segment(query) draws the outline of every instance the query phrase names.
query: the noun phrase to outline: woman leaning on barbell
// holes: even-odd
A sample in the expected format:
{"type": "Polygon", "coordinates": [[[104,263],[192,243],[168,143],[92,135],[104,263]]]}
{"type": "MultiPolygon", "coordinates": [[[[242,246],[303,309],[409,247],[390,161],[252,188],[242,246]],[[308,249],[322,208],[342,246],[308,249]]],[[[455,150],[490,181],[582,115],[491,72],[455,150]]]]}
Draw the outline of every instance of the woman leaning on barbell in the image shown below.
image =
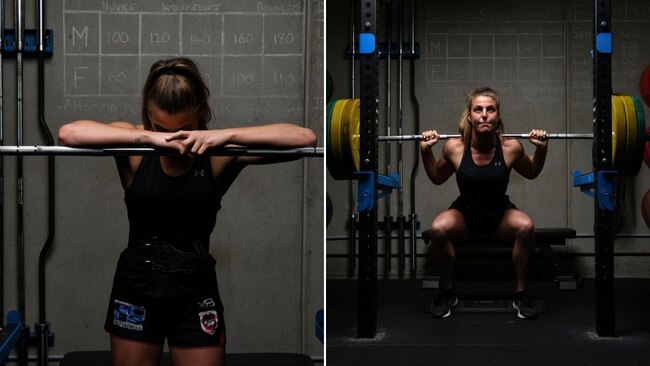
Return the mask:
{"type": "Polygon", "coordinates": [[[93,145],[147,145],[152,147],[178,149],[179,155],[115,156],[116,163],[124,190],[129,222],[129,242],[119,258],[104,328],[111,336],[113,364],[126,365],[158,365],[166,342],[175,365],[223,365],[225,361],[225,327],[222,304],[217,284],[215,261],[209,253],[209,244],[223,196],[244,167],[251,164],[276,163],[287,159],[272,157],[235,156],[209,156],[204,154],[208,149],[229,146],[262,147],[282,149],[316,146],[316,137],[313,131],[293,124],[283,123],[215,130],[206,128],[212,114],[208,101],[209,91],[195,63],[187,57],[156,61],[152,66],[142,93],[142,124],[137,126],[129,122],[104,123],[86,120],[70,122],[59,129],[59,142],[63,145],[77,147],[93,145]]]}
{"type": "Polygon", "coordinates": [[[498,94],[490,88],[480,88],[472,91],[466,96],[466,106],[459,123],[460,138],[449,138],[443,146],[440,157],[436,159],[431,148],[439,141],[438,133],[432,130],[423,132],[420,147],[425,171],[432,182],[437,185],[444,184],[455,172],[460,195],[450,207],[435,218],[429,230],[423,233],[424,240],[433,244],[434,255],[440,262],[441,291],[430,307],[432,317],[443,318],[449,315],[458,302],[453,284],[453,268],[455,257],[454,243],[466,241],[475,236],[486,235],[505,242],[514,242],[513,253],[517,283],[513,306],[520,318],[532,319],[539,315],[528,290],[528,260],[534,249],[534,225],[530,217],[514,205],[506,194],[511,169],[531,180],[539,175],[544,165],[547,149],[546,131],[535,129],[531,131],[529,139],[536,148],[532,155],[527,155],[521,143],[515,139],[507,139],[501,136],[504,128],[500,113],[500,104],[498,94]]]}

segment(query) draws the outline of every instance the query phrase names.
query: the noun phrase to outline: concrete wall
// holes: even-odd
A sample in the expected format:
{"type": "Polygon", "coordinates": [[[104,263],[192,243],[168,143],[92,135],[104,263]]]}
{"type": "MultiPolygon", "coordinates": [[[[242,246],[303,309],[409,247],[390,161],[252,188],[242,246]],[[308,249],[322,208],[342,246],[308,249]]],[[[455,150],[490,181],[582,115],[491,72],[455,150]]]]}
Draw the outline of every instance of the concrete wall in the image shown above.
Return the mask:
{"type": "MultiPolygon", "coordinates": [[[[589,54],[592,42],[592,2],[555,0],[542,2],[503,1],[489,4],[480,1],[444,2],[416,1],[415,34],[420,47],[420,57],[415,63],[415,92],[420,108],[420,129],[415,129],[410,79],[411,61],[404,60],[403,83],[403,134],[415,134],[427,129],[436,129],[442,133],[456,133],[465,93],[476,87],[491,86],[502,95],[502,113],[508,133],[525,133],[536,127],[552,132],[592,133],[592,62],[589,54]]],[[[571,185],[573,170],[592,171],[591,140],[550,141],[546,167],[537,179],[529,181],[513,172],[508,192],[513,202],[532,217],[537,227],[571,227],[584,237],[568,241],[568,245],[554,248],[560,253],[593,253],[593,201],[571,185]]],[[[614,20],[613,91],[625,95],[639,95],[638,85],[641,72],[650,62],[650,56],[643,37],[650,29],[650,11],[645,1],[629,0],[613,4],[614,20]]],[[[423,228],[427,228],[438,213],[445,210],[458,193],[454,177],[440,187],[431,184],[420,166],[415,179],[415,207],[411,207],[411,173],[416,152],[414,143],[403,143],[403,214],[416,212],[423,228]]],[[[333,99],[350,98],[350,60],[345,55],[350,41],[349,26],[350,2],[330,1],[327,5],[327,68],[334,80],[333,99]]],[[[333,279],[347,276],[346,259],[339,256],[348,252],[345,241],[334,239],[346,236],[347,215],[356,208],[349,198],[350,182],[333,180],[328,173],[326,185],[334,206],[333,218],[327,229],[327,275],[333,279]]],[[[618,234],[649,235],[649,229],[642,219],[640,208],[642,197],[650,187],[650,170],[644,165],[637,177],[623,179],[617,192],[620,202],[617,219],[618,234]]],[[[617,277],[645,277],[650,275],[650,260],[647,256],[647,238],[616,238],[615,252],[642,256],[620,256],[615,259],[617,277]]],[[[380,135],[386,135],[387,61],[381,60],[379,73],[380,135]]],[[[392,134],[397,134],[398,60],[392,60],[392,134]]],[[[398,192],[394,191],[387,199],[379,200],[379,217],[398,215],[398,192]]],[[[587,256],[567,261],[580,276],[593,277],[593,257],[587,256]]],[[[379,42],[387,42],[387,1],[380,1],[379,42]]],[[[398,42],[397,1],[392,1],[392,42],[398,42]]],[[[405,42],[410,42],[410,1],[406,1],[405,42]]],[[[385,143],[380,143],[379,172],[386,173],[385,143]]],[[[397,171],[397,143],[391,143],[391,171],[397,171]]],[[[387,277],[397,276],[397,262],[393,260],[387,277]]],[[[418,252],[425,255],[429,249],[419,240],[418,252]]],[[[418,273],[423,275],[425,259],[419,258],[418,273]]],[[[532,152],[532,144],[522,141],[528,153],[532,152]]],[[[442,143],[433,148],[438,157],[442,143]]],[[[384,262],[380,258],[378,267],[383,270],[384,262]]],[[[398,253],[394,239],[392,253],[398,253]]]]}
{"type": "MultiPolygon", "coordinates": [[[[139,121],[139,93],[149,66],[155,60],[183,54],[196,60],[208,81],[215,115],[210,128],[250,125],[286,121],[313,128],[323,146],[322,97],[324,2],[315,0],[269,1],[265,0],[225,1],[102,1],[60,0],[47,2],[47,28],[54,30],[54,55],[46,61],[46,118],[54,135],[62,124],[78,119],[139,121]]],[[[300,352],[322,358],[323,346],[314,335],[316,311],[323,308],[323,158],[310,158],[277,165],[248,167],[224,198],[211,244],[211,252],[217,259],[220,288],[226,310],[229,352],[300,352]]],[[[70,350],[109,350],[109,338],[102,329],[116,260],[126,244],[128,229],[122,191],[112,157],[57,157],[56,162],[56,237],[47,262],[47,318],[56,337],[56,345],[49,353],[61,356],[70,350]]],[[[46,157],[25,157],[26,323],[31,326],[37,321],[36,267],[38,254],[47,234],[46,157]]],[[[16,157],[5,157],[4,227],[5,257],[4,276],[6,310],[17,308],[16,243],[16,157]]],[[[36,121],[36,60],[25,59],[25,145],[45,144],[36,121]]],[[[16,58],[6,57],[4,88],[5,145],[16,145],[16,58]]],[[[33,4],[26,6],[26,28],[36,29],[33,4]]],[[[14,26],[11,6],[7,11],[7,29],[14,26]]]]}

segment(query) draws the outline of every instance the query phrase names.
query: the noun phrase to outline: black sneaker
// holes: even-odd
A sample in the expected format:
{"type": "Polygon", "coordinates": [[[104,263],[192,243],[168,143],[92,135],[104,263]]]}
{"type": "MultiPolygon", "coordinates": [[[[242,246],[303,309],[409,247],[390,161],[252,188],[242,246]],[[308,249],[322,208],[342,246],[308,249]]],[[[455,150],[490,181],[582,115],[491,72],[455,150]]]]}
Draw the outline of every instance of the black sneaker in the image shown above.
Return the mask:
{"type": "Polygon", "coordinates": [[[516,291],[512,307],[517,311],[517,316],[522,319],[534,319],[538,317],[539,312],[533,303],[531,295],[529,291],[516,291]]]}
{"type": "Polygon", "coordinates": [[[430,313],[433,318],[443,318],[448,317],[451,313],[451,309],[458,304],[458,297],[457,299],[455,288],[451,288],[446,290],[441,290],[438,295],[435,299],[431,301],[430,308],[430,313]]]}

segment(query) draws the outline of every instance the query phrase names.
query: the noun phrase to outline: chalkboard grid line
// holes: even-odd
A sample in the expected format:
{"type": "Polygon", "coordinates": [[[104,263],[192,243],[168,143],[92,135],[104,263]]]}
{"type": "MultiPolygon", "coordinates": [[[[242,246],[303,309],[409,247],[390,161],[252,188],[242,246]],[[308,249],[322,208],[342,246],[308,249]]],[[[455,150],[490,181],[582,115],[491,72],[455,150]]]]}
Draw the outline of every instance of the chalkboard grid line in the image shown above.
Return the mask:
{"type": "MultiPolygon", "coordinates": [[[[103,33],[103,29],[102,14],[99,14],[99,25],[98,23],[99,30],[98,49],[99,53],[101,53],[103,49],[103,45],[102,41],[103,37],[101,36],[103,33]]],[[[99,87],[98,94],[101,94],[102,88],[102,57],[99,57],[98,62],[98,85],[99,87]]]]}
{"type": "MultiPolygon", "coordinates": [[[[298,57],[303,56],[303,53],[271,54],[244,54],[246,55],[238,54],[229,54],[219,53],[215,54],[185,53],[180,52],[179,55],[199,57],[215,57],[220,56],[234,58],[261,57],[275,58],[276,57],[298,57]]],[[[170,55],[170,53],[100,53],[67,53],[66,56],[86,56],[129,57],[139,56],[146,57],[156,57],[170,55]]]]}
{"type": "MultiPolygon", "coordinates": [[[[517,46],[514,51],[516,54],[512,56],[497,56],[496,38],[498,34],[471,33],[466,35],[467,45],[467,55],[459,56],[450,56],[450,42],[449,37],[451,33],[428,32],[426,38],[437,36],[442,37],[445,43],[444,57],[439,57],[429,56],[429,46],[426,50],[427,54],[426,59],[434,61],[439,60],[489,60],[493,62],[492,69],[492,75],[484,80],[496,80],[497,70],[496,60],[514,60],[516,69],[516,81],[539,82],[551,82],[560,81],[554,79],[544,80],[542,66],[543,60],[566,60],[566,54],[559,56],[548,55],[544,53],[544,39],[553,36],[558,36],[562,37],[562,43],[557,46],[566,49],[566,43],[565,34],[561,33],[519,33],[513,34],[517,40],[517,46]],[[520,60],[539,60],[539,80],[528,79],[522,80],[520,60]],[[536,46],[539,47],[538,55],[532,56],[521,55],[521,50],[519,47],[521,38],[527,36],[539,36],[539,40],[536,46]],[[474,48],[473,43],[474,38],[471,36],[478,36],[489,37],[491,40],[490,48],[491,48],[490,54],[473,55],[474,48]]],[[[446,63],[444,80],[432,80],[427,77],[427,82],[458,82],[458,78],[450,77],[449,63],[446,63]]],[[[465,74],[470,79],[473,71],[471,62],[469,62],[465,74]]],[[[432,41],[427,41],[428,45],[432,41]]]]}
{"type": "MultiPolygon", "coordinates": [[[[148,15],[194,15],[198,16],[203,15],[203,16],[220,15],[251,15],[274,16],[289,16],[287,15],[297,16],[304,15],[304,12],[288,12],[276,13],[250,12],[235,11],[225,12],[195,13],[197,12],[167,12],[145,11],[138,11],[137,14],[148,15]]],[[[64,13],[67,14],[128,14],[135,14],[136,12],[127,12],[123,13],[115,12],[110,12],[102,10],[73,10],[65,9],[65,3],[64,5],[64,13]]]]}
{"type": "MultiPolygon", "coordinates": [[[[229,94],[223,94],[219,95],[213,95],[214,97],[219,98],[233,98],[256,99],[293,99],[302,97],[302,94],[288,95],[261,95],[263,94],[252,96],[243,94],[239,95],[229,94]]],[[[103,94],[99,95],[95,94],[67,94],[63,96],[67,98],[72,97],[88,98],[97,97],[115,97],[117,98],[122,97],[129,98],[133,97],[138,98],[142,96],[139,94],[103,94]]]]}
{"type": "MultiPolygon", "coordinates": [[[[263,15],[262,18],[262,31],[261,38],[262,36],[261,49],[261,53],[264,54],[265,52],[265,42],[263,41],[265,38],[265,27],[266,19],[263,15]]],[[[265,57],[261,57],[261,75],[264,75],[265,65],[265,57]]],[[[262,90],[264,87],[264,78],[262,77],[260,82],[262,90]]],[[[224,89],[222,89],[220,94],[223,94],[224,89]]],[[[226,78],[222,76],[222,80],[226,78]]]]}
{"type": "MultiPolygon", "coordinates": [[[[225,66],[224,57],[223,54],[220,58],[220,75],[222,75],[219,82],[220,84],[220,95],[223,95],[224,85],[224,80],[225,78],[223,76],[225,72],[225,66]]],[[[222,16],[221,19],[221,48],[222,52],[224,50],[226,46],[225,31],[225,25],[224,16],[222,16]]]]}
{"type": "MultiPolygon", "coordinates": [[[[137,97],[139,93],[126,91],[121,93],[105,93],[104,88],[104,81],[102,75],[107,72],[102,67],[110,63],[110,59],[104,60],[103,57],[138,57],[140,67],[138,71],[138,85],[142,84],[144,76],[142,70],[144,58],[151,57],[172,56],[168,53],[143,53],[144,46],[142,36],[145,28],[144,17],[150,14],[179,16],[178,41],[178,55],[193,57],[218,58],[220,62],[219,92],[214,96],[227,97],[238,97],[251,98],[250,94],[225,95],[227,78],[223,76],[226,71],[226,58],[238,58],[261,57],[261,74],[264,75],[267,65],[266,58],[273,59],[288,57],[302,57],[302,72],[304,77],[305,65],[304,53],[284,53],[266,54],[269,46],[265,40],[267,35],[266,33],[267,17],[304,16],[305,12],[297,12],[277,14],[267,14],[256,12],[226,12],[206,14],[204,16],[216,16],[221,19],[221,50],[225,49],[227,35],[224,18],[228,15],[250,15],[259,16],[262,21],[261,37],[262,35],[261,53],[237,54],[219,52],[215,53],[185,53],[185,48],[183,42],[183,15],[196,15],[195,13],[173,12],[154,12],[140,11],[136,13],[131,13],[127,15],[137,15],[138,22],[137,31],[137,53],[105,53],[105,45],[105,41],[103,37],[105,16],[113,16],[115,12],[78,10],[72,10],[66,9],[66,2],[63,0],[63,28],[66,29],[67,14],[88,14],[97,15],[98,23],[97,28],[100,36],[97,40],[97,52],[68,52],[66,43],[64,40],[63,77],[67,81],[67,67],[70,61],[67,57],[94,57],[99,69],[95,72],[98,78],[96,84],[86,88],[90,93],[81,91],[76,93],[69,90],[71,85],[64,83],[64,97],[137,97]]],[[[286,94],[284,95],[262,95],[257,97],[263,99],[274,98],[293,98],[299,94],[286,94]]],[[[263,88],[268,80],[262,77],[259,81],[258,87],[263,88]]],[[[306,26],[304,20],[302,24],[303,31],[306,26]]]]}

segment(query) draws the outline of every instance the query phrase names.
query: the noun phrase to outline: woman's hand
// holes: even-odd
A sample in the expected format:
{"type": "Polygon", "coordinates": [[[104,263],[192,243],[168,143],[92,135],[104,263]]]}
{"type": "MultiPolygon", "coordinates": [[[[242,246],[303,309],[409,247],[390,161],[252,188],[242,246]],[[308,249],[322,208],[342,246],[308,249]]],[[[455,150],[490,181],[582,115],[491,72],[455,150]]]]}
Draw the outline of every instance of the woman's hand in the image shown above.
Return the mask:
{"type": "Polygon", "coordinates": [[[215,147],[222,147],[228,144],[229,140],[229,135],[221,130],[198,130],[186,131],[182,130],[165,136],[165,141],[175,144],[181,154],[196,154],[200,155],[204,153],[209,149],[215,147]]]}
{"type": "Polygon", "coordinates": [[[548,144],[547,134],[545,130],[533,129],[529,134],[529,140],[530,142],[538,147],[546,147],[548,144]]]}
{"type": "Polygon", "coordinates": [[[439,135],[436,130],[430,130],[422,132],[422,138],[420,141],[420,149],[424,151],[429,149],[436,144],[439,140],[439,135]]]}

